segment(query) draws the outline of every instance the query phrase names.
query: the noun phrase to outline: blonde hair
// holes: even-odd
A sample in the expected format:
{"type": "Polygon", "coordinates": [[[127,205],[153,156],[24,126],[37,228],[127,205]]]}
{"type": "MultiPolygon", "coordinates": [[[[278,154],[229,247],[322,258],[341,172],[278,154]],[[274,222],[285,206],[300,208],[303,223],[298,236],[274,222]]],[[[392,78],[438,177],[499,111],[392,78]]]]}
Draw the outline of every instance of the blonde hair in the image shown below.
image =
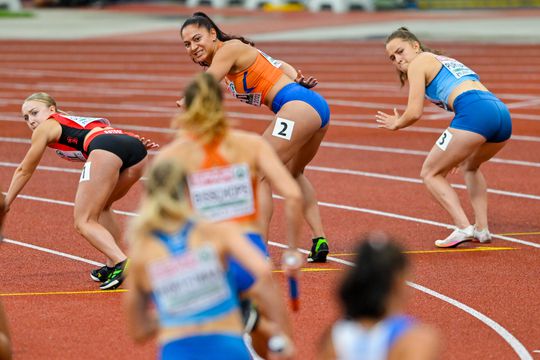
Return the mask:
{"type": "Polygon", "coordinates": [[[57,104],[54,98],[48,94],[44,92],[39,92],[31,95],[25,99],[23,103],[25,103],[29,101],[36,101],[44,103],[47,107],[54,106],[55,109],[57,113],[63,114],[65,115],[69,115],[69,114],[61,110],[57,107],[57,104]]]}
{"type": "Polygon", "coordinates": [[[195,78],[187,87],[185,91],[185,100],[186,112],[174,118],[172,124],[173,129],[182,127],[193,134],[204,142],[210,142],[226,133],[228,126],[223,108],[222,99],[223,95],[219,84],[212,75],[205,73],[200,73],[195,78]]]}
{"type": "MultiPolygon", "coordinates": [[[[429,48],[422,43],[417,37],[416,35],[411,32],[408,28],[404,27],[400,27],[389,35],[386,40],[385,44],[387,44],[392,40],[397,38],[408,42],[412,44],[416,42],[419,46],[419,49],[423,52],[430,52],[438,55],[442,54],[440,51],[429,48]]],[[[401,86],[404,86],[405,82],[408,80],[407,73],[397,70],[401,86]]]]}
{"type": "Polygon", "coordinates": [[[147,174],[147,179],[145,182],[145,194],[141,203],[139,217],[134,221],[132,231],[137,232],[143,235],[149,235],[156,230],[166,231],[168,226],[172,224],[179,224],[189,217],[190,213],[189,206],[185,197],[185,191],[187,187],[186,174],[183,168],[174,159],[168,159],[164,160],[158,160],[154,162],[147,174]]]}

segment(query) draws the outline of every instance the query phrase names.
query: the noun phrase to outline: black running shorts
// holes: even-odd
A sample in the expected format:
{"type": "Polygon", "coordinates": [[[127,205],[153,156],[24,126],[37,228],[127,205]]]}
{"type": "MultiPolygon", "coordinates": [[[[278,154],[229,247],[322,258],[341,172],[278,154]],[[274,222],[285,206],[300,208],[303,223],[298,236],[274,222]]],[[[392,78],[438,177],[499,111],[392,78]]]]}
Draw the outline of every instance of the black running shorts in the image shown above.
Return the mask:
{"type": "Polygon", "coordinates": [[[91,140],[87,150],[88,156],[94,150],[104,150],[112,153],[118,156],[122,160],[123,164],[120,170],[120,172],[142,161],[147,155],[147,151],[143,143],[138,139],[132,136],[124,134],[104,134],[97,136],[91,140]]]}

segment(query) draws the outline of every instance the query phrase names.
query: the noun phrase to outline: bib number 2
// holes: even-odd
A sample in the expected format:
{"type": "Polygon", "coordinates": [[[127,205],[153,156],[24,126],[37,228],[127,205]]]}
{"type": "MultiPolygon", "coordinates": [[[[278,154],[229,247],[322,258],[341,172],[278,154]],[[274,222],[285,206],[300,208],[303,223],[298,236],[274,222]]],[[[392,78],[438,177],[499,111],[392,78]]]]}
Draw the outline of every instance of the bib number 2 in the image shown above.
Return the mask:
{"type": "Polygon", "coordinates": [[[289,140],[291,139],[294,127],[294,121],[292,121],[278,117],[276,120],[272,134],[273,136],[289,140]]]}
{"type": "Polygon", "coordinates": [[[448,129],[444,131],[438,139],[436,143],[436,144],[442,151],[446,151],[447,148],[453,136],[451,132],[448,129]]]}

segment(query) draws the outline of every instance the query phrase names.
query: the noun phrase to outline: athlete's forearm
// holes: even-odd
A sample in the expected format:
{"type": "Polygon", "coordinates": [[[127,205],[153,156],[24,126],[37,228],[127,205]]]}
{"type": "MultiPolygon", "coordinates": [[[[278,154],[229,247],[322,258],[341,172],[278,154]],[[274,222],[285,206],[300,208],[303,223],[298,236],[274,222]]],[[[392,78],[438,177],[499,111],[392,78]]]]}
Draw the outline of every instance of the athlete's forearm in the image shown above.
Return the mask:
{"type": "Polygon", "coordinates": [[[407,110],[397,119],[396,124],[397,129],[401,129],[410,126],[420,119],[421,115],[422,114],[417,114],[412,112],[408,110],[407,110]]]}
{"type": "Polygon", "coordinates": [[[9,209],[11,204],[17,196],[22,190],[26,184],[30,179],[32,175],[32,172],[25,171],[20,165],[15,171],[10,186],[6,195],[5,201],[5,205],[6,209],[9,209]]]}

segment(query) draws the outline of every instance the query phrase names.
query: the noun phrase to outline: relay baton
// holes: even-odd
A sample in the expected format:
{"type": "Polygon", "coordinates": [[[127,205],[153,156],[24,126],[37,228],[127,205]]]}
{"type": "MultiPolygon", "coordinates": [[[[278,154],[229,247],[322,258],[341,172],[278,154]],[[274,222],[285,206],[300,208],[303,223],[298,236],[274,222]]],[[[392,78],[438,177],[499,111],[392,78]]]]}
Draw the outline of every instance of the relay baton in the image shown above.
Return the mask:
{"type": "Polygon", "coordinates": [[[289,276],[288,278],[289,288],[289,294],[291,306],[293,311],[296,312],[299,310],[299,298],[298,283],[297,279],[293,276],[289,276]]]}
{"type": "MultiPolygon", "coordinates": [[[[298,281],[296,277],[292,275],[289,275],[288,278],[289,292],[289,296],[292,309],[296,313],[299,309],[299,294],[298,281]]],[[[289,266],[293,267],[297,265],[298,259],[293,255],[291,256],[285,256],[284,263],[289,266]]]]}

